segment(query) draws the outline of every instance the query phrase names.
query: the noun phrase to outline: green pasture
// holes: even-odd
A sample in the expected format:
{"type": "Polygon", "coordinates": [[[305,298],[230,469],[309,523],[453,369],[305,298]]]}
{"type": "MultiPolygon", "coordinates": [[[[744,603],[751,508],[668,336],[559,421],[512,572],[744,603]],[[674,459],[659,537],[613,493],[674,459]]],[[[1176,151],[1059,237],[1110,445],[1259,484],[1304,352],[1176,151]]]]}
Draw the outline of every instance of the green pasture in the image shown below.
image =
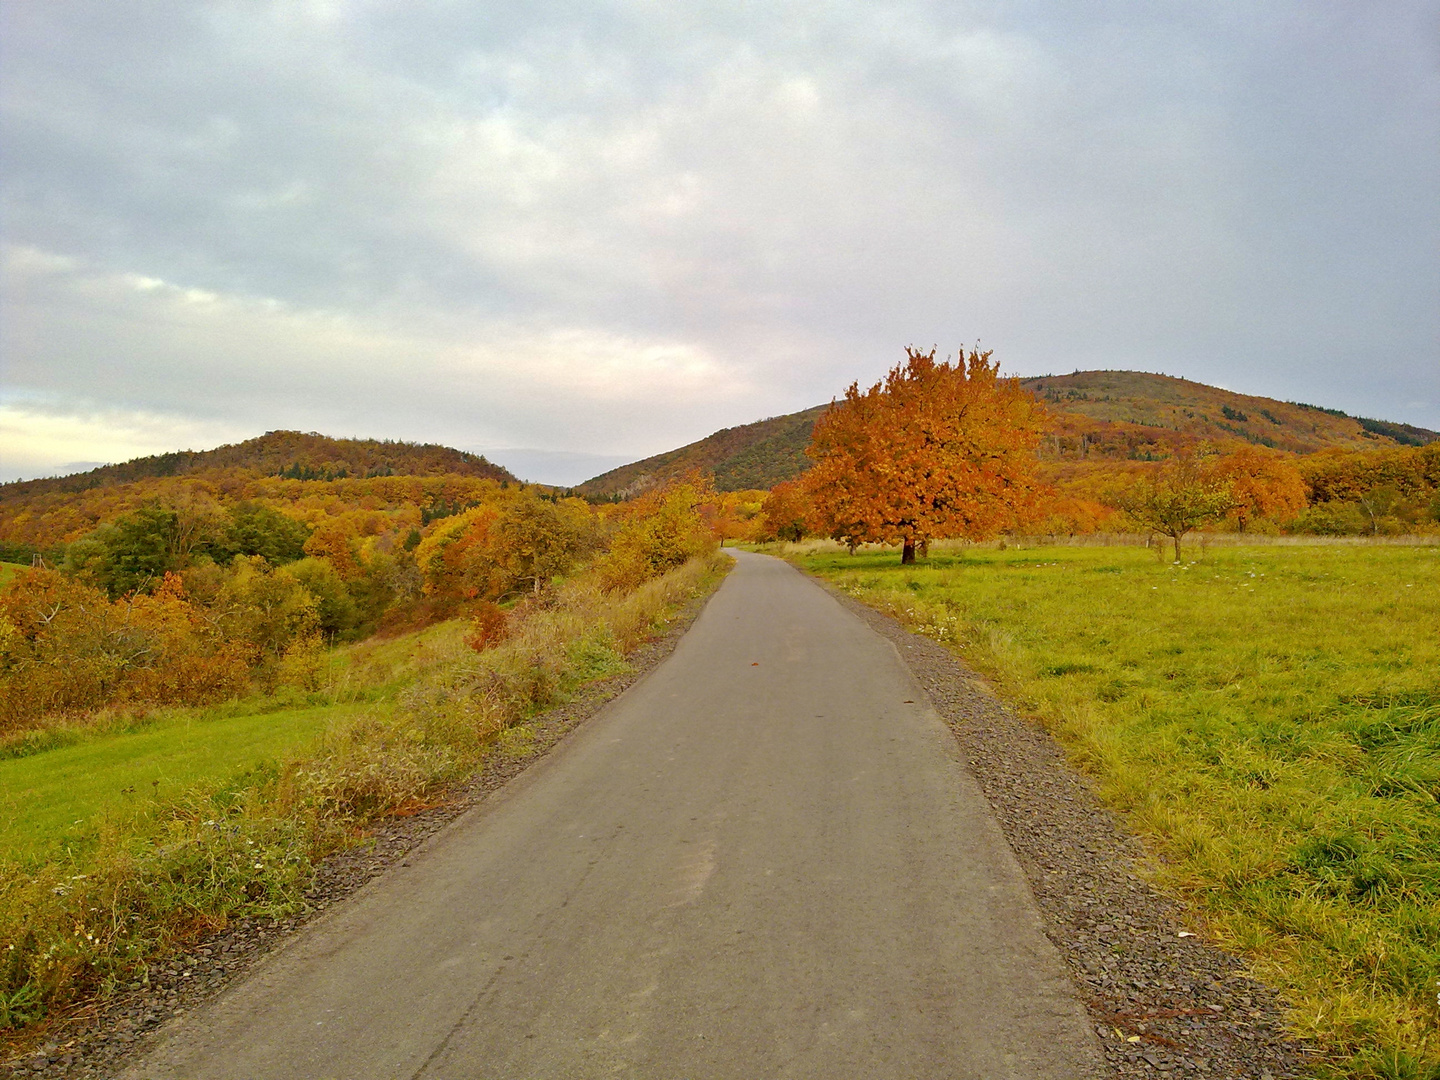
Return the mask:
{"type": "Polygon", "coordinates": [[[24,861],[53,854],[69,845],[83,847],[92,842],[102,818],[117,821],[149,814],[198,784],[215,786],[264,764],[297,755],[333,721],[355,715],[362,705],[322,705],[226,715],[230,710],[183,710],[135,731],[99,735],[23,756],[0,760],[0,858],[24,861]]]}
{"type": "Polygon", "coordinates": [[[800,558],[809,569],[952,646],[1023,710],[1043,721],[1154,852],[1156,880],[1186,899],[1219,942],[1250,957],[1259,974],[1288,993],[1295,1026],[1329,1047],[1345,1076],[1440,1077],[1440,655],[1440,550],[1434,546],[1223,546],[1178,567],[1139,547],[954,547],[912,567],[900,567],[898,553],[813,550],[800,558]]]}
{"type": "Polygon", "coordinates": [[[6,562],[0,562],[0,588],[7,586],[16,575],[28,569],[28,567],[21,564],[6,562]]]}
{"type": "Polygon", "coordinates": [[[197,786],[215,787],[266,763],[303,755],[307,745],[333,723],[355,716],[364,709],[379,709],[420,672],[464,652],[464,623],[456,620],[388,640],[374,640],[338,649],[327,655],[321,691],[295,702],[261,698],[205,708],[159,710],[134,718],[117,717],[90,727],[57,727],[29,733],[0,748],[0,860],[41,858],[69,847],[78,850],[93,841],[100,821],[142,818],[173,803],[178,796],[197,786]]]}

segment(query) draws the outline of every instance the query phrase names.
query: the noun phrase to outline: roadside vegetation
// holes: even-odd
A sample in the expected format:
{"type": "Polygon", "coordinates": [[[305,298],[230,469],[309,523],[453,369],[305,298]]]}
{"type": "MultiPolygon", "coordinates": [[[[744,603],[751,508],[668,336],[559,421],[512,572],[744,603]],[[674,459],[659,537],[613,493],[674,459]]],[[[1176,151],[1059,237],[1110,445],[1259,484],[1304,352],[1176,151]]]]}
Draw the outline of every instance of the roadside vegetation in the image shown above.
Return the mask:
{"type": "Polygon", "coordinates": [[[653,636],[686,600],[716,585],[728,562],[716,551],[712,494],[703,483],[673,485],[621,506],[602,507],[486,481],[479,504],[433,518],[406,546],[405,521],[367,548],[342,534],[311,544],[322,530],[250,504],[216,518],[186,549],[175,543],[177,510],[157,505],[103,527],[62,569],[23,568],[0,594],[0,1031],[29,1028],[77,1003],[144,980],[148,964],[235,917],[297,912],[319,858],[358,839],[376,817],[423,806],[520,739],[530,718],[587,683],[629,670],[626,655],[653,636]],[[249,518],[249,545],[269,552],[226,549],[238,517],[249,518]]]}
{"type": "Polygon", "coordinates": [[[938,545],[925,565],[902,565],[893,550],[847,554],[830,543],[790,550],[806,568],[955,649],[1014,705],[1045,724],[1154,854],[1154,878],[1186,901],[1216,941],[1248,958],[1259,976],[1287,993],[1293,1026],[1328,1050],[1330,1076],[1430,1079],[1440,1074],[1440,614],[1440,546],[1222,546],[1179,564],[1143,547],[1032,546],[1012,541],[1007,547],[938,545]]]}
{"type": "Polygon", "coordinates": [[[316,859],[354,838],[374,816],[421,804],[494,753],[529,716],[587,681],[611,674],[675,603],[716,580],[715,542],[837,540],[808,565],[959,649],[1011,699],[1049,725],[1156,852],[1158,877],[1293,1000],[1296,1027],[1321,1039],[1344,1075],[1437,1079],[1437,1047],[1440,722],[1439,547],[1378,546],[1440,537],[1440,443],[1432,432],[1135,373],[1095,372],[1017,382],[978,348],[949,361],[911,347],[884,379],[821,408],[749,425],[611,473],[571,492],[526,485],[481,457],[443,448],[276,432],[213,452],[165,454],[70,477],[0,485],[0,1032],[27,1026],[89,995],[109,993],[188,936],[238,915],[296,911],[316,859]],[[1059,541],[1033,550],[961,547],[1001,536],[1059,541]],[[1347,547],[1244,546],[1287,537],[1345,539],[1347,547]],[[1064,547],[1128,532],[1153,547],[1064,547]],[[902,559],[863,549],[897,544],[902,559]]]}

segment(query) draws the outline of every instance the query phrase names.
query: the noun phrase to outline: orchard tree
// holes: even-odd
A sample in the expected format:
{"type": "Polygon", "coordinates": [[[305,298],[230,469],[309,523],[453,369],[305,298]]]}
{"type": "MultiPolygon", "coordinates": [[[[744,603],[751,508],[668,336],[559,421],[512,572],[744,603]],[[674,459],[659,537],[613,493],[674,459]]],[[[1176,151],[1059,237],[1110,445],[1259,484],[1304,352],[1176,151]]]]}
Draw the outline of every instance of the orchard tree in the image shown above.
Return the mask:
{"type": "Polygon", "coordinates": [[[1175,562],[1180,563],[1182,539],[1187,533],[1222,517],[1233,509],[1235,502],[1229,479],[1220,474],[1213,459],[1202,451],[1180,453],[1159,463],[1142,479],[1117,497],[1116,502],[1137,524],[1173,539],[1175,562]]]}
{"type": "Polygon", "coordinates": [[[537,595],[545,583],[568,572],[584,552],[591,540],[589,510],[581,500],[569,499],[559,503],[528,497],[512,501],[502,512],[489,531],[490,547],[488,554],[495,567],[497,579],[502,582],[497,597],[526,586],[537,595]]]}
{"type": "Polygon", "coordinates": [[[808,493],[800,481],[785,481],[775,485],[764,499],[762,509],[765,533],[780,540],[798,542],[813,531],[814,506],[808,493]]]}
{"type": "Polygon", "coordinates": [[[816,423],[809,452],[817,464],[805,475],[805,485],[829,534],[853,547],[862,542],[902,543],[902,563],[913,563],[917,547],[924,551],[931,539],[946,537],[989,538],[1012,526],[1034,509],[1038,489],[1035,451],[1049,418],[1037,401],[1013,379],[1001,379],[988,351],[963,353],[954,361],[936,362],[934,349],[926,353],[910,347],[905,362],[890,370],[885,379],[862,393],[856,383],[816,423]]]}

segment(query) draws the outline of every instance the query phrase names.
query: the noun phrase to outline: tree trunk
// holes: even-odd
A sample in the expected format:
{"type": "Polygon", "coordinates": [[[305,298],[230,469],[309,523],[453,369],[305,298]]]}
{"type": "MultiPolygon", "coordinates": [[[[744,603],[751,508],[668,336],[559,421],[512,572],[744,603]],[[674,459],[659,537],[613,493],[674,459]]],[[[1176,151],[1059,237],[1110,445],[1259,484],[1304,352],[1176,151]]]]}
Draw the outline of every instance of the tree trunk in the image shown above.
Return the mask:
{"type": "Polygon", "coordinates": [[[1183,533],[1176,533],[1172,535],[1174,543],[1174,551],[1175,555],[1174,560],[1175,564],[1180,564],[1182,560],[1181,551],[1181,546],[1183,533]]]}
{"type": "Polygon", "coordinates": [[[902,565],[911,564],[915,563],[915,546],[914,541],[910,539],[906,539],[903,543],[902,554],[902,565]]]}

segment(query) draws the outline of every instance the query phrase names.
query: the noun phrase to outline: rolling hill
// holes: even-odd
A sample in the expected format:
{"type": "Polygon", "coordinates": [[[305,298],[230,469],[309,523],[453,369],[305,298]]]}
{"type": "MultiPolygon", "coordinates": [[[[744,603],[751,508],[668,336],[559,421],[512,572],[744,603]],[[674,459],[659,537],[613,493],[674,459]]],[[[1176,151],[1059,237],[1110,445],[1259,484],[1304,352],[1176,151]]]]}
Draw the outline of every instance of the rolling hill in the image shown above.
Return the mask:
{"type": "Polygon", "coordinates": [[[0,484],[0,549],[28,563],[32,552],[49,552],[88,533],[100,524],[152,502],[207,500],[225,506],[256,499],[287,507],[301,518],[325,514],[330,503],[378,510],[413,504],[435,517],[470,503],[486,485],[518,482],[510,472],[480,456],[438,445],[371,440],[336,439],[291,431],[273,431],[254,439],[204,452],[184,451],[145,457],[68,476],[0,484]]]}
{"type": "MultiPolygon", "coordinates": [[[[1440,433],[1409,425],[1350,416],[1339,410],[1237,393],[1181,378],[1142,372],[1092,371],[1024,379],[1020,382],[1056,413],[1056,429],[1040,452],[1047,461],[1143,461],[1165,456],[1177,448],[1206,440],[1222,443],[1242,441],[1303,454],[1330,448],[1361,449],[1401,445],[1422,445],[1440,439],[1440,433]]],[[[799,412],[723,430],[695,443],[612,470],[577,486],[576,493],[592,498],[625,497],[696,469],[713,473],[719,491],[766,487],[799,476],[810,464],[804,453],[814,421],[829,406],[821,405],[799,412]]]]}
{"type": "Polygon", "coordinates": [[[277,430],[237,444],[228,444],[209,451],[179,451],[145,457],[66,476],[0,484],[0,505],[52,493],[75,493],[147,479],[195,475],[209,471],[239,469],[255,476],[275,476],[305,480],[328,480],[352,477],[457,475],[518,482],[510,472],[480,456],[440,445],[374,440],[338,439],[311,433],[277,430]]]}
{"type": "Polygon", "coordinates": [[[696,471],[713,473],[718,490],[729,491],[767,488],[802,473],[809,465],[805,453],[815,421],[829,406],[821,405],[799,412],[722,430],[692,444],[605,472],[577,487],[574,492],[589,498],[626,498],[660,482],[696,471]]]}

